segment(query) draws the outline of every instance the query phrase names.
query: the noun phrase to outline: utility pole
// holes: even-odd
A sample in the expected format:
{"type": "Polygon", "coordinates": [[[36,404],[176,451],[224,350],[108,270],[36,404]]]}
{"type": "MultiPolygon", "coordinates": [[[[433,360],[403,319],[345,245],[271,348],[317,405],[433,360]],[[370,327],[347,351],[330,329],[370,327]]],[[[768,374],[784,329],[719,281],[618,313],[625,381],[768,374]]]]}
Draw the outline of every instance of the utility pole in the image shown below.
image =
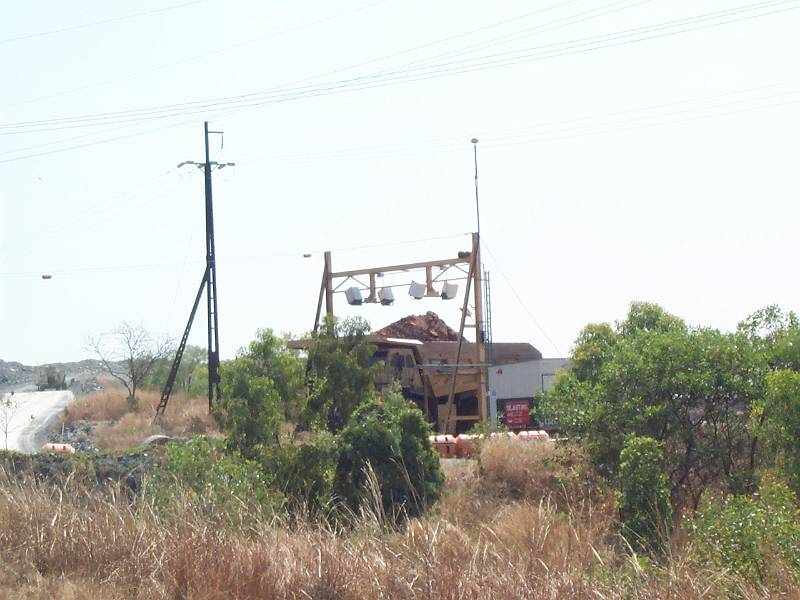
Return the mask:
{"type": "Polygon", "coordinates": [[[218,312],[213,209],[212,179],[211,172],[214,167],[219,169],[229,166],[235,166],[235,163],[219,163],[210,161],[209,134],[224,134],[220,131],[209,131],[207,121],[204,125],[205,162],[184,161],[179,164],[178,168],[187,165],[193,165],[204,171],[205,203],[205,213],[206,265],[192,309],[161,396],[154,420],[158,419],[164,412],[172,390],[193,322],[204,288],[206,292],[207,304],[208,375],[208,404],[210,413],[214,403],[220,399],[218,312]]]}
{"type": "MultiPolygon", "coordinates": [[[[208,308],[208,393],[209,412],[211,412],[214,400],[220,400],[219,351],[218,318],[217,283],[215,256],[211,163],[210,158],[208,121],[204,122],[205,141],[205,163],[204,167],[205,183],[206,227],[206,293],[208,308]]],[[[212,132],[219,134],[223,132],[212,132]]]]}

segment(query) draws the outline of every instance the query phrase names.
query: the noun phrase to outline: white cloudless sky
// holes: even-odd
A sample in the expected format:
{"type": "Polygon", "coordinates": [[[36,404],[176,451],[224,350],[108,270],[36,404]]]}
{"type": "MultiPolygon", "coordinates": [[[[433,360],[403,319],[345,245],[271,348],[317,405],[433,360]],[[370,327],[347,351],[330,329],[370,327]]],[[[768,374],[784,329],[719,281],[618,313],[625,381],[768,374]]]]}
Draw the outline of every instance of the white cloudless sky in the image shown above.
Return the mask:
{"type": "MultiPolygon", "coordinates": [[[[632,299],[654,301],[693,324],[730,330],[751,311],[771,303],[798,310],[797,249],[798,194],[797,143],[800,132],[800,0],[564,0],[271,2],[203,0],[127,4],[88,0],[77,5],[44,0],[6,6],[0,25],[0,68],[5,75],[0,113],[0,358],[33,364],[89,357],[85,340],[128,319],[156,334],[180,336],[204,268],[202,172],[178,162],[203,159],[203,120],[225,136],[212,138],[212,159],[237,165],[214,173],[221,351],[229,358],[261,328],[301,334],[312,327],[325,249],[332,250],[335,270],[448,257],[469,248],[468,233],[476,228],[471,137],[477,137],[484,267],[491,273],[494,340],[531,342],[547,356],[565,356],[585,323],[621,319],[632,299]],[[280,102],[262,102],[267,90],[283,90],[280,102]]],[[[365,316],[376,329],[404,315],[432,310],[457,327],[460,301],[412,300],[399,290],[394,307],[350,307],[337,295],[336,313],[365,316]]],[[[205,315],[199,314],[190,342],[205,344],[205,315]]]]}

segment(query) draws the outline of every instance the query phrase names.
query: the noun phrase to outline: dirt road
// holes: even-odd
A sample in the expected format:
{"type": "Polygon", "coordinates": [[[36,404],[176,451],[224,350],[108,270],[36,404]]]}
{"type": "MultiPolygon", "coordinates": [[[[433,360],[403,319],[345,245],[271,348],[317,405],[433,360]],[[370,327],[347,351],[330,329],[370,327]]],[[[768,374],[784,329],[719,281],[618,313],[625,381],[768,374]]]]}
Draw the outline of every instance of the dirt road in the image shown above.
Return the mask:
{"type": "MultiPolygon", "coordinates": [[[[52,421],[62,410],[65,405],[74,400],[73,392],[68,391],[16,391],[13,396],[16,407],[9,412],[7,439],[7,449],[23,452],[36,452],[46,440],[47,429],[52,421]]],[[[0,448],[6,448],[5,431],[0,430],[0,448]]],[[[0,411],[0,425],[3,425],[3,413],[0,411]]],[[[6,392],[2,394],[4,400],[8,397],[6,392]]]]}

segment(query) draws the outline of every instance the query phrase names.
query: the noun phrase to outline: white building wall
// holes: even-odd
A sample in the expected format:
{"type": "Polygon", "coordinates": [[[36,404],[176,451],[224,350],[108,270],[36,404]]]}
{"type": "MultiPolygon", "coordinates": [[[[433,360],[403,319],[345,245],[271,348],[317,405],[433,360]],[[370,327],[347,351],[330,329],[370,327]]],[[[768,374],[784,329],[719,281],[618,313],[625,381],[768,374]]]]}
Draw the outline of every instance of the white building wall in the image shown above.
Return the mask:
{"type": "Polygon", "coordinates": [[[493,366],[488,369],[488,381],[490,390],[495,390],[497,399],[501,400],[515,398],[533,398],[536,393],[547,390],[554,384],[556,377],[556,372],[570,363],[569,358],[549,358],[512,364],[493,366]]]}

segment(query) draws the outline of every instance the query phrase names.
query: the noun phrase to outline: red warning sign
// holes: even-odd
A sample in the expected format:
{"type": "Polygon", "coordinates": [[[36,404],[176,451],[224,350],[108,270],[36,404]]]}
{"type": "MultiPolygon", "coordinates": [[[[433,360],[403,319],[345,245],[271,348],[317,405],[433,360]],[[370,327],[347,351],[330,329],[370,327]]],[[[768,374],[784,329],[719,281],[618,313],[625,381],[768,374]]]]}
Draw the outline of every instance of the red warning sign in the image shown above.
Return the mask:
{"type": "Polygon", "coordinates": [[[510,429],[515,430],[526,430],[529,426],[529,422],[530,404],[528,400],[509,400],[505,402],[504,411],[504,418],[506,426],[510,429]]]}

